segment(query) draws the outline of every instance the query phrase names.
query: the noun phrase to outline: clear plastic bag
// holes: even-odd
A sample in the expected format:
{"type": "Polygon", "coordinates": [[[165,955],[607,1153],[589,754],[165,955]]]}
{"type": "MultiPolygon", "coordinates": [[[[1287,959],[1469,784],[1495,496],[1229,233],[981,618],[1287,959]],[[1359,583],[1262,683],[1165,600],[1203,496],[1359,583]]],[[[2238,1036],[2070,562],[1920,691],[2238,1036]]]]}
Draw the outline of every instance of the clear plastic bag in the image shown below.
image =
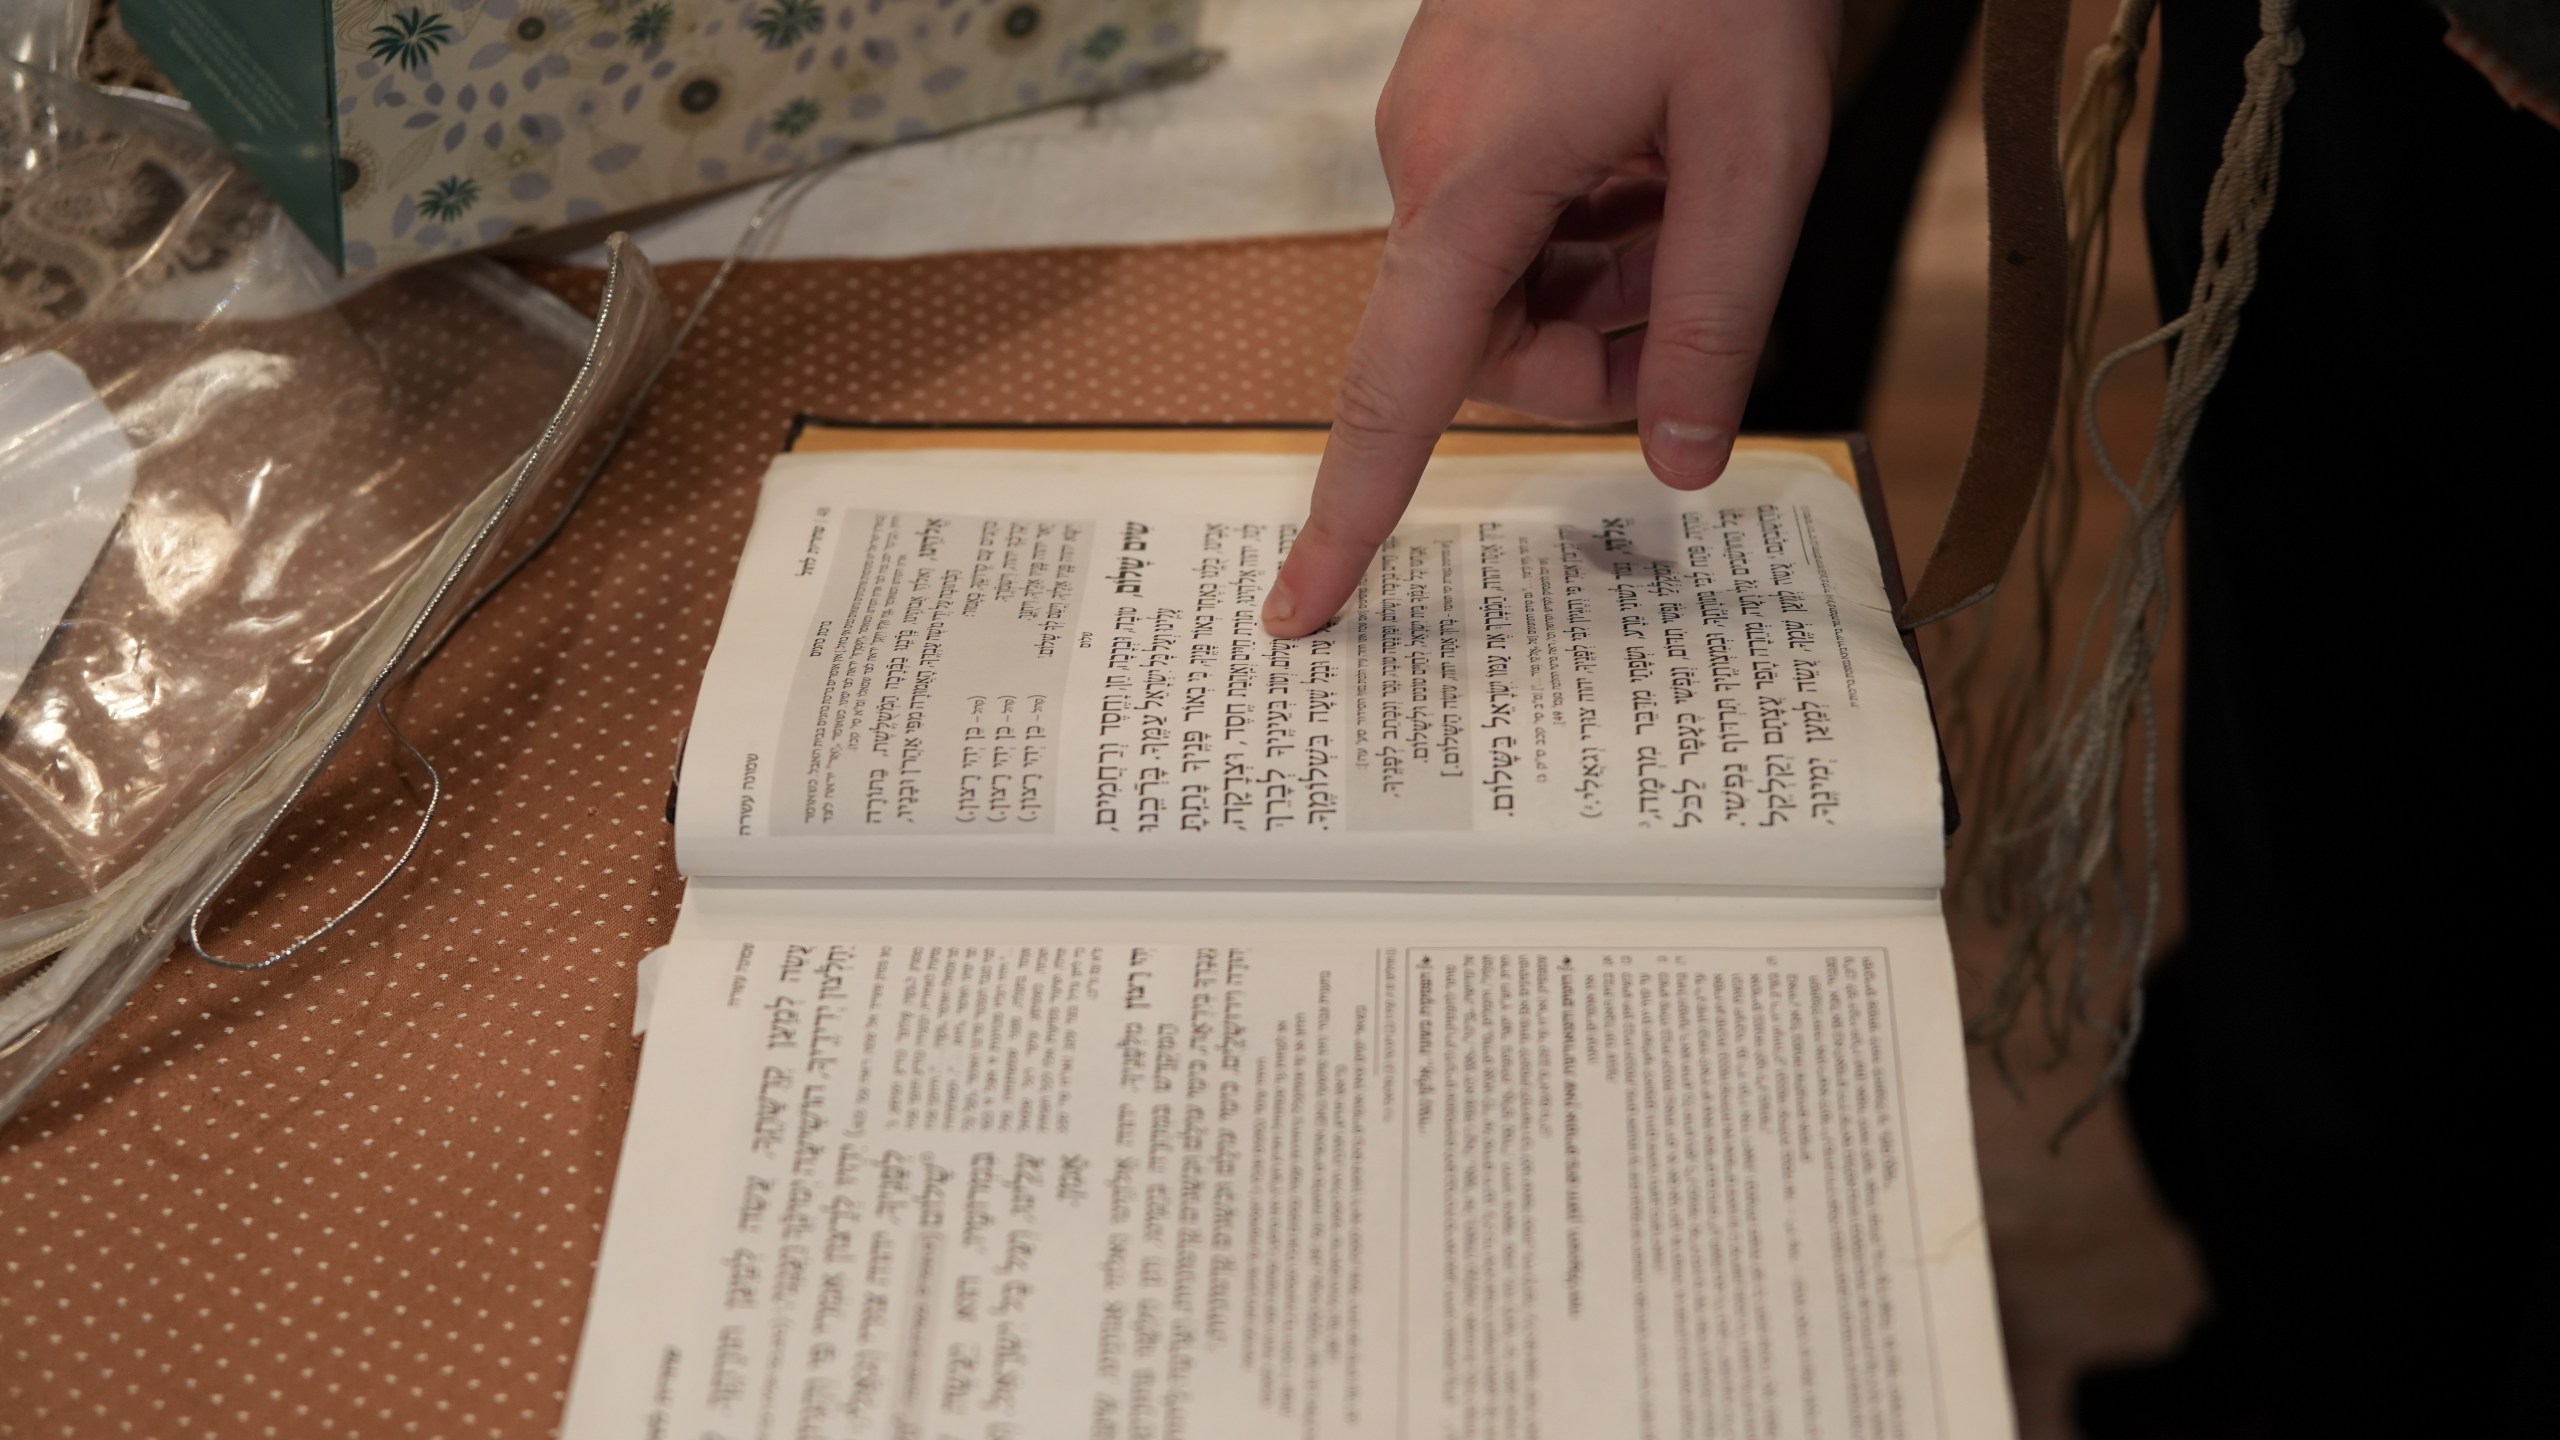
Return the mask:
{"type": "MultiPolygon", "coordinates": [[[[0,1120],[112,1013],[338,745],[385,681],[424,652],[501,560],[507,531],[565,471],[569,451],[624,406],[667,350],[669,316],[644,262],[618,248],[596,324],[492,262],[466,261],[404,271],[361,287],[347,286],[184,110],[92,92],[69,78],[0,60],[0,366],[12,367],[21,500],[43,471],[57,491],[48,514],[71,523],[117,490],[106,457],[124,451],[130,486],[97,557],[0,716],[0,1120]],[[96,415],[109,416],[124,445],[102,443],[96,415]]],[[[0,435],[0,505],[8,504],[12,436],[0,435]]]]}

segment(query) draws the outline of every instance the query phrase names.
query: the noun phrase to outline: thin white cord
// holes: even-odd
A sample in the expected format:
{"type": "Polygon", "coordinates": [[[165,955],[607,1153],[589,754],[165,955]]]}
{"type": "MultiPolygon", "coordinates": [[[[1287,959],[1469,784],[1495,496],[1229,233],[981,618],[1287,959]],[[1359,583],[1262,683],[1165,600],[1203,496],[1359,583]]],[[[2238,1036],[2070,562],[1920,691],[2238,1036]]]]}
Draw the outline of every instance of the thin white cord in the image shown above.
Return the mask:
{"type": "MultiPolygon", "coordinates": [[[[633,391],[617,422],[548,527],[499,574],[483,586],[411,660],[384,668],[357,709],[325,748],[248,851],[226,871],[190,914],[186,940],[198,958],[227,970],[258,971],[277,965],[330,935],[362,911],[411,863],[429,835],[445,788],[436,766],[395,724],[388,709],[389,689],[413,679],[463,624],[549,545],[615,458],[654,389],[687,338],[773,218],[795,204],[816,181],[853,157],[850,151],[799,174],[774,190],[746,222],[738,239],[679,324],[666,351],[633,391]],[[256,960],[230,960],[210,952],[203,940],[204,918],[241,869],[321,773],[369,709],[379,716],[390,735],[426,775],[427,795],[420,819],[397,857],[359,896],[316,928],[256,960]]],[[[409,638],[413,640],[473,555],[467,551],[422,613],[409,638]]],[[[489,521],[491,528],[517,497],[512,492],[489,521]]],[[[599,315],[598,336],[603,334],[604,317],[599,315]]]]}

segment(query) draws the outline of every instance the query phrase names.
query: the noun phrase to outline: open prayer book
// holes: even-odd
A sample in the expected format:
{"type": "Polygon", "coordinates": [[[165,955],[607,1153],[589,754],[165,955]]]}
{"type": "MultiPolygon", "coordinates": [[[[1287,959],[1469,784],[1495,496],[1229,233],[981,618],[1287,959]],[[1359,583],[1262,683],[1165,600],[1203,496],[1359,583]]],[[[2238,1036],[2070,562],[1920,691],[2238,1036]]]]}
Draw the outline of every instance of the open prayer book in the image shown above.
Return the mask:
{"type": "Polygon", "coordinates": [[[1941,886],[1942,778],[1921,678],[1897,630],[1879,508],[1846,441],[1745,441],[1724,480],[1696,494],[1661,487],[1621,437],[1453,433],[1349,610],[1317,637],[1280,642],[1259,629],[1259,604],[1305,508],[1320,431],[958,431],[809,426],[770,470],[691,724],[673,822],[688,890],[672,942],[643,966],[641,1072],[563,1434],[608,1437],[1659,1437],[2003,1437],[2013,1430],[1990,1283],[1941,886]]]}

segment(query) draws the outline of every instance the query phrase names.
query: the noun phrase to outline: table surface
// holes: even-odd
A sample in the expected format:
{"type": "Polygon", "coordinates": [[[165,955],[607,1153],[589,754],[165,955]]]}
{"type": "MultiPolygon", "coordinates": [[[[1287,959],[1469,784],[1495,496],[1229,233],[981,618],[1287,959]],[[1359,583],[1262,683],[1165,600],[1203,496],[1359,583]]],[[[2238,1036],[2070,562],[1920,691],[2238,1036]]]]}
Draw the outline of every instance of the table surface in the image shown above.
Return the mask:
{"type": "MultiPolygon", "coordinates": [[[[366,913],[286,967],[248,976],[174,959],[0,1137],[0,1436],[541,1436],[554,1432],[579,1336],[640,1050],[629,1030],[636,962],[667,935],[681,891],[664,811],[681,738],[763,472],[797,412],[897,421],[1321,421],[1377,259],[1374,235],[1170,247],[772,263],[741,268],[666,377],[623,453],[561,539],[458,635],[406,702],[402,724],[445,772],[448,808],[413,865],[366,913]]],[[[281,944],[357,895],[397,850],[416,813],[376,727],[305,801],[218,912],[233,951],[281,944]]],[[[601,276],[565,268],[536,275],[575,303],[591,305],[601,276]]],[[[688,305],[711,267],[692,263],[666,272],[676,302],[688,305]]]]}

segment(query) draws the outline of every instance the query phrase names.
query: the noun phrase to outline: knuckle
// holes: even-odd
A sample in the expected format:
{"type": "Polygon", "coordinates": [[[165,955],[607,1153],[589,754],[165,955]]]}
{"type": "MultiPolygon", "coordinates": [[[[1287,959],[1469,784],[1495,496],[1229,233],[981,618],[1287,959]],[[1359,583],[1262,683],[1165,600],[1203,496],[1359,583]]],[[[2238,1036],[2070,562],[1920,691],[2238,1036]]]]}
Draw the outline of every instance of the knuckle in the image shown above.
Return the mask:
{"type": "Polygon", "coordinates": [[[1827,154],[1829,134],[1828,112],[1799,113],[1780,108],[1748,113],[1728,121],[1709,165],[1721,187],[1752,193],[1798,190],[1809,187],[1822,168],[1827,154]]]}
{"type": "Polygon", "coordinates": [[[1295,543],[1302,546],[1312,538],[1320,548],[1374,553],[1393,532],[1393,520],[1389,521],[1383,529],[1316,512],[1308,517],[1295,543]]]}
{"type": "Polygon", "coordinates": [[[1372,113],[1372,130],[1382,156],[1390,155],[1399,149],[1404,129],[1402,122],[1405,111],[1401,103],[1405,85],[1400,72],[1391,72],[1381,89],[1372,113]]]}
{"type": "Polygon", "coordinates": [[[1526,262],[1506,259],[1504,230],[1433,188],[1405,185],[1396,187],[1395,202],[1380,255],[1378,281],[1380,288],[1410,292],[1459,290],[1488,306],[1520,280],[1526,262]]]}
{"type": "Polygon", "coordinates": [[[1658,300],[1647,333],[1647,350],[1699,368],[1748,370],[1756,365],[1761,347],[1761,325],[1742,307],[1728,303],[1702,305],[1666,306],[1658,300]]]}
{"type": "Polygon", "coordinates": [[[1382,128],[1380,139],[1381,160],[1399,213],[1426,208],[1448,188],[1464,162],[1464,144],[1433,125],[1382,128]]]}
{"type": "Polygon", "coordinates": [[[1364,450],[1381,450],[1434,436],[1436,429],[1413,422],[1396,388],[1373,366],[1355,365],[1345,371],[1336,399],[1332,430],[1336,439],[1364,450]]]}
{"type": "Polygon", "coordinates": [[[1392,279],[1398,271],[1410,270],[1417,248],[1428,248],[1428,232],[1437,208],[1434,197],[1417,184],[1407,182],[1394,185],[1393,204],[1386,230],[1386,245],[1380,256],[1380,271],[1392,279]]]}

